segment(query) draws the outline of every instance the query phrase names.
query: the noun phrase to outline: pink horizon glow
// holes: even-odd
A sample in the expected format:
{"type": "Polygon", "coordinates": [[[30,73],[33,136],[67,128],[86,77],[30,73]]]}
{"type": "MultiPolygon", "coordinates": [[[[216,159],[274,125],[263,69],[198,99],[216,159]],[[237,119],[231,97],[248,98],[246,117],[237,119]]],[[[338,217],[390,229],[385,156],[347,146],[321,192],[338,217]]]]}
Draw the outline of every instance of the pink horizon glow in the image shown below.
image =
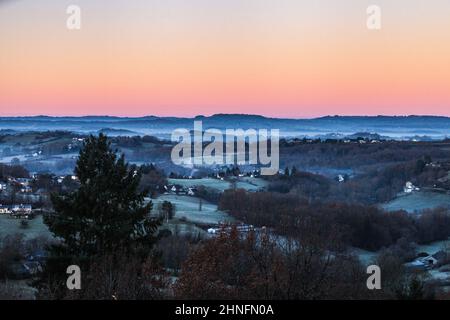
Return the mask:
{"type": "Polygon", "coordinates": [[[188,117],[221,113],[256,114],[280,118],[311,118],[329,115],[431,115],[450,116],[450,4],[447,0],[436,0],[427,6],[420,0],[396,1],[379,0],[383,13],[383,28],[376,32],[367,31],[365,9],[372,2],[367,0],[318,0],[314,2],[295,0],[249,0],[244,3],[240,0],[216,1],[196,0],[189,6],[181,0],[159,1],[136,0],[132,6],[126,0],[115,0],[107,7],[85,0],[77,0],[83,12],[83,26],[81,31],[68,31],[65,27],[65,5],[56,0],[21,0],[0,5],[0,116],[28,116],[39,115],[62,116],[102,115],[121,116],[171,116],[188,117]]]}

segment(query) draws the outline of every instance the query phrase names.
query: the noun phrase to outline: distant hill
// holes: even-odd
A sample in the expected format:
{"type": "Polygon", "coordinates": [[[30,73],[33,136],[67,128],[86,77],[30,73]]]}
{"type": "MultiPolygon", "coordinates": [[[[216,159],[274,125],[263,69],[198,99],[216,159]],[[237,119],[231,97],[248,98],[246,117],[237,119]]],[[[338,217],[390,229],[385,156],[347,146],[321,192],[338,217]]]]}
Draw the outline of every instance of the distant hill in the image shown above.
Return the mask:
{"type": "Polygon", "coordinates": [[[106,135],[115,136],[122,136],[139,135],[138,133],[130,130],[124,129],[105,128],[103,128],[99,130],[98,129],[97,133],[101,133],[106,135]]]}
{"type": "Polygon", "coordinates": [[[194,120],[202,121],[204,129],[215,128],[223,130],[240,128],[245,129],[279,129],[282,136],[297,137],[326,135],[349,136],[357,132],[362,133],[368,133],[400,139],[422,136],[426,136],[426,138],[439,139],[450,137],[450,118],[438,116],[328,116],[311,119],[299,119],[271,118],[258,115],[236,114],[215,114],[211,116],[197,116],[192,118],[147,116],[143,117],[86,116],[82,117],[53,117],[49,116],[21,117],[0,117],[0,130],[13,130],[17,131],[34,130],[38,131],[59,130],[67,130],[82,133],[98,132],[100,130],[107,130],[111,134],[117,135],[146,134],[167,137],[175,128],[183,128],[192,129],[194,120]]]}

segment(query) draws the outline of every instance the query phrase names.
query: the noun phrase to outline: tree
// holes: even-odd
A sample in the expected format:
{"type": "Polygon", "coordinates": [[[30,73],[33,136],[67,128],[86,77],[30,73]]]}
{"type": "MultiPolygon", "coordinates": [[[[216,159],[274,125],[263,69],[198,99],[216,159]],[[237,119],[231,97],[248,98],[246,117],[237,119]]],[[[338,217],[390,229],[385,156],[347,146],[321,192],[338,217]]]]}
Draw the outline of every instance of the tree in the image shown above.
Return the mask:
{"type": "Polygon", "coordinates": [[[79,180],[80,185],[77,190],[66,195],[59,195],[53,194],[51,198],[55,213],[47,215],[44,220],[50,230],[61,242],[49,248],[49,258],[43,277],[45,281],[50,281],[54,274],[61,274],[65,277],[65,269],[70,264],[81,264],[89,268],[90,261],[98,257],[113,254],[117,252],[142,255],[142,259],[146,259],[155,240],[154,233],[159,225],[159,221],[152,220],[149,215],[152,207],[151,201],[145,205],[144,198],[146,191],[138,192],[141,174],[138,170],[130,170],[123,156],[118,157],[111,148],[106,136],[101,134],[97,137],[91,136],[85,141],[75,168],[75,173],[79,180]]]}
{"type": "Polygon", "coordinates": [[[19,165],[12,165],[12,166],[5,164],[0,164],[0,179],[5,180],[9,177],[20,178],[29,178],[29,172],[23,167],[19,165]]]}
{"type": "Polygon", "coordinates": [[[83,279],[87,279],[82,283],[82,290],[78,290],[70,291],[66,293],[65,299],[109,300],[151,300],[156,299],[160,300],[165,297],[170,278],[167,275],[158,262],[151,258],[141,261],[138,257],[129,255],[120,251],[113,254],[107,254],[93,261],[92,265],[88,272],[84,274],[83,279]]]}
{"type": "Polygon", "coordinates": [[[20,223],[20,228],[24,229],[28,229],[29,228],[29,224],[28,220],[21,220],[20,223]]]}
{"type": "Polygon", "coordinates": [[[37,189],[52,190],[56,190],[57,186],[56,182],[55,181],[55,176],[51,174],[39,174],[32,180],[31,185],[34,191],[39,190],[37,189]]]}
{"type": "Polygon", "coordinates": [[[332,237],[325,239],[320,239],[317,235],[316,229],[309,224],[300,229],[301,239],[288,239],[282,244],[269,233],[263,232],[259,233],[251,232],[244,237],[233,227],[230,232],[224,230],[216,237],[203,242],[194,249],[183,264],[179,278],[174,288],[175,298],[188,299],[292,299],[296,300],[305,299],[337,299],[366,298],[368,291],[365,287],[365,274],[357,259],[342,254],[332,255],[330,251],[325,250],[332,237]]]}
{"type": "Polygon", "coordinates": [[[426,297],[423,280],[421,279],[417,276],[413,276],[397,293],[397,298],[401,300],[422,300],[431,298],[433,297],[426,297]]]}
{"type": "Polygon", "coordinates": [[[16,157],[12,158],[11,162],[11,166],[19,166],[20,164],[20,159],[16,157]]]}
{"type": "Polygon", "coordinates": [[[21,260],[24,256],[25,250],[24,251],[25,246],[23,234],[14,234],[16,235],[5,236],[0,238],[0,281],[4,280],[12,276],[11,271],[11,266],[21,260]]]}
{"type": "Polygon", "coordinates": [[[152,164],[148,165],[143,165],[140,169],[142,173],[142,177],[140,185],[140,189],[145,190],[143,189],[149,190],[152,197],[159,193],[163,192],[164,188],[168,183],[163,171],[158,169],[152,164]]]}
{"type": "Polygon", "coordinates": [[[164,201],[164,202],[160,204],[160,209],[159,207],[160,215],[166,222],[167,222],[173,218],[175,210],[174,206],[171,202],[167,201],[164,201]]]}
{"type": "Polygon", "coordinates": [[[293,176],[295,176],[297,173],[298,172],[296,167],[294,165],[291,170],[291,171],[290,175],[293,176]]]}

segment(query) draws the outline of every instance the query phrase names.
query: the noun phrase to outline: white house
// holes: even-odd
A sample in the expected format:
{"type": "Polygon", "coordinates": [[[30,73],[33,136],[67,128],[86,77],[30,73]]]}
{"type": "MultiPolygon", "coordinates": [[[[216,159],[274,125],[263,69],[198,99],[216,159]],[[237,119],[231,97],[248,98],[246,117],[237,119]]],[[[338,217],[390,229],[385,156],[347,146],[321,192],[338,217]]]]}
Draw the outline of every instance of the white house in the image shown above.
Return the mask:
{"type": "Polygon", "coordinates": [[[441,250],[432,255],[430,255],[421,259],[422,262],[429,265],[431,267],[437,266],[437,265],[447,261],[448,257],[447,253],[446,252],[441,250]]]}
{"type": "Polygon", "coordinates": [[[23,193],[31,193],[33,191],[31,187],[27,185],[28,186],[25,186],[21,187],[20,192],[23,193]]]}
{"type": "Polygon", "coordinates": [[[413,185],[413,183],[408,181],[405,185],[404,190],[405,193],[412,193],[414,191],[418,191],[421,189],[413,185]]]}
{"type": "Polygon", "coordinates": [[[417,259],[412,262],[405,264],[406,267],[411,269],[418,270],[426,270],[438,267],[444,263],[448,262],[448,254],[444,251],[441,250],[431,255],[430,255],[423,257],[417,259]]]}
{"type": "Polygon", "coordinates": [[[31,213],[32,209],[32,206],[30,205],[25,205],[22,204],[18,205],[13,205],[11,209],[12,212],[18,212],[20,211],[26,213],[31,213]]]}
{"type": "Polygon", "coordinates": [[[17,178],[16,180],[20,185],[25,186],[29,186],[31,179],[27,178],[17,178]]]}
{"type": "Polygon", "coordinates": [[[420,260],[415,260],[413,261],[405,264],[405,266],[406,268],[412,270],[424,271],[428,269],[428,264],[420,260]]]}
{"type": "Polygon", "coordinates": [[[9,207],[8,206],[0,205],[0,214],[7,214],[11,213],[11,211],[9,207]]]}

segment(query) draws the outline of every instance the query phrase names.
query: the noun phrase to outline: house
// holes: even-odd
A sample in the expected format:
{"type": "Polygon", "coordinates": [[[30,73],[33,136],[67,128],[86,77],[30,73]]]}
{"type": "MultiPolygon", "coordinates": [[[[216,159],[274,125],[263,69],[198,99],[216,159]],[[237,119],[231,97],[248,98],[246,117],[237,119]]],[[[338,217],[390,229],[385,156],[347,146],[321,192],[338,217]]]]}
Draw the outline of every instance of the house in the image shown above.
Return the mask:
{"type": "Polygon", "coordinates": [[[14,205],[11,207],[11,211],[10,216],[14,218],[21,219],[31,219],[35,216],[34,215],[32,211],[32,206],[30,205],[25,205],[19,204],[21,205],[14,205]]]}
{"type": "Polygon", "coordinates": [[[419,260],[414,260],[414,261],[407,263],[404,266],[408,269],[412,271],[425,271],[428,269],[428,265],[425,263],[419,260]]]}
{"type": "Polygon", "coordinates": [[[423,261],[427,263],[430,267],[437,266],[441,265],[446,262],[448,256],[446,252],[441,250],[434,254],[427,257],[423,258],[423,261]]]}
{"type": "Polygon", "coordinates": [[[27,178],[17,178],[16,181],[17,182],[21,185],[25,187],[25,186],[29,186],[29,185],[31,181],[31,179],[27,178]]]}
{"type": "Polygon", "coordinates": [[[0,214],[10,214],[11,212],[10,208],[9,206],[1,205],[0,203],[0,214]]]}
{"type": "MultiPolygon", "coordinates": [[[[169,185],[168,187],[164,187],[166,191],[167,190],[170,190],[170,193],[181,194],[188,194],[188,189],[184,188],[183,186],[177,185],[169,185]]],[[[194,192],[194,189],[193,190],[194,192]]]]}
{"type": "Polygon", "coordinates": [[[25,205],[21,204],[19,205],[15,204],[17,205],[13,205],[11,209],[12,212],[24,212],[31,213],[32,211],[32,206],[30,205],[25,205]]]}
{"type": "Polygon", "coordinates": [[[242,234],[250,232],[255,230],[255,229],[253,225],[242,224],[233,226],[229,226],[225,224],[221,224],[218,228],[210,228],[207,230],[208,234],[212,235],[216,235],[224,233],[229,233],[235,228],[238,233],[242,234]]]}
{"type": "Polygon", "coordinates": [[[214,228],[209,228],[207,231],[208,234],[216,234],[219,230],[220,229],[214,228]]]}
{"type": "Polygon", "coordinates": [[[32,193],[32,191],[33,191],[31,187],[27,185],[28,186],[22,186],[20,190],[21,193],[32,193]]]}
{"type": "Polygon", "coordinates": [[[405,185],[404,190],[405,193],[412,193],[414,191],[420,191],[420,188],[416,187],[412,182],[408,181],[405,185]]]}
{"type": "Polygon", "coordinates": [[[7,184],[3,182],[0,182],[0,191],[6,190],[7,186],[7,184]]]}
{"type": "Polygon", "coordinates": [[[441,250],[431,255],[425,254],[422,255],[418,258],[412,262],[405,264],[405,267],[412,270],[419,271],[428,270],[442,265],[448,261],[448,254],[444,251],[441,250]]]}

